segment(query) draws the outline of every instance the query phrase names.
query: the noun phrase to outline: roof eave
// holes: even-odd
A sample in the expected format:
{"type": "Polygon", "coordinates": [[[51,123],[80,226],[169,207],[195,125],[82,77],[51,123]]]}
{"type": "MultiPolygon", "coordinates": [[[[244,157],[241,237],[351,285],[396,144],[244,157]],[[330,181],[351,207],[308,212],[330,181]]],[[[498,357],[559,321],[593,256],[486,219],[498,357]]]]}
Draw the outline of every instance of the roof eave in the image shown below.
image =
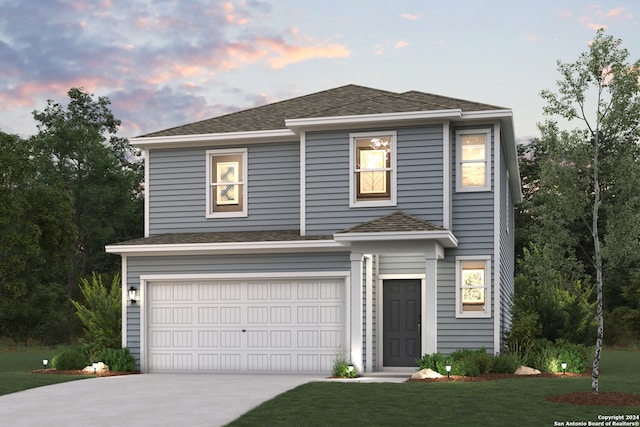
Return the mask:
{"type": "Polygon", "coordinates": [[[258,253],[266,251],[275,252],[290,252],[294,251],[298,252],[309,251],[343,251],[345,246],[332,240],[302,240],[298,241],[279,241],[257,242],[236,242],[214,243],[161,244],[112,245],[105,246],[106,253],[119,254],[125,256],[139,256],[172,255],[176,254],[185,255],[231,253],[258,253]]]}
{"type": "Polygon", "coordinates": [[[287,140],[297,140],[297,135],[289,129],[276,129],[272,130],[248,131],[218,133],[179,135],[148,137],[139,137],[131,138],[130,141],[133,146],[143,149],[154,148],[170,148],[173,146],[185,147],[186,146],[208,146],[233,142],[249,141],[256,142],[271,142],[287,140]]]}
{"type": "Polygon", "coordinates": [[[454,248],[458,247],[458,241],[451,231],[445,230],[435,230],[431,231],[418,231],[396,232],[378,232],[346,233],[337,233],[333,235],[336,242],[348,245],[354,242],[374,242],[387,241],[410,240],[436,240],[445,248],[454,248]]]}

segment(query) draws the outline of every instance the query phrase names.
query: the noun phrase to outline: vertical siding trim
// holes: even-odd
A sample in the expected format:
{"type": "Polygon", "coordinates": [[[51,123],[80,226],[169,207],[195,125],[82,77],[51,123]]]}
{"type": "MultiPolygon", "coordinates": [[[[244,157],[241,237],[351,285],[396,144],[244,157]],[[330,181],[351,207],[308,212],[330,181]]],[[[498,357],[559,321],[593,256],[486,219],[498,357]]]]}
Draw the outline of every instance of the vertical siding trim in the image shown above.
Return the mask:
{"type": "Polygon", "coordinates": [[[438,304],[437,297],[437,291],[438,263],[437,259],[427,258],[425,261],[425,268],[426,276],[422,283],[422,311],[421,315],[422,323],[422,354],[431,354],[437,352],[438,304]]]}
{"type": "Polygon", "coordinates": [[[150,219],[149,215],[150,211],[150,201],[149,197],[150,191],[149,192],[150,182],[150,163],[149,159],[151,149],[146,149],[148,150],[143,150],[144,164],[143,163],[144,169],[144,237],[149,237],[150,233],[150,219]]]}
{"type": "Polygon", "coordinates": [[[300,137],[300,198],[300,235],[305,237],[306,233],[306,132],[302,131],[300,137]]]}
{"type": "Polygon", "coordinates": [[[450,184],[451,176],[450,151],[450,122],[446,120],[443,124],[443,228],[450,229],[451,209],[451,182],[450,184]]]}
{"type": "Polygon", "coordinates": [[[121,265],[121,308],[122,306],[121,313],[122,318],[121,321],[121,339],[123,348],[128,346],[127,339],[128,339],[127,332],[127,311],[128,297],[127,274],[127,256],[122,254],[121,265]]]}
{"type": "Polygon", "coordinates": [[[347,328],[350,332],[350,351],[349,351],[351,362],[358,371],[363,371],[363,354],[362,319],[363,312],[362,302],[363,298],[362,291],[362,254],[352,252],[350,256],[351,266],[351,292],[348,293],[351,299],[349,303],[350,307],[349,327],[347,328]]]}
{"type": "Polygon", "coordinates": [[[365,340],[367,346],[365,366],[365,372],[369,372],[373,371],[373,355],[374,351],[373,340],[373,288],[372,290],[373,282],[373,254],[366,254],[362,256],[365,263],[365,283],[366,287],[365,302],[365,340]]]}
{"type": "Polygon", "coordinates": [[[501,272],[502,268],[501,257],[501,246],[506,243],[501,241],[501,229],[500,225],[501,219],[501,164],[501,131],[500,122],[494,124],[494,157],[493,161],[494,165],[493,169],[494,171],[494,261],[493,265],[494,273],[494,291],[493,295],[494,299],[494,353],[501,352],[501,313],[501,272]]]}

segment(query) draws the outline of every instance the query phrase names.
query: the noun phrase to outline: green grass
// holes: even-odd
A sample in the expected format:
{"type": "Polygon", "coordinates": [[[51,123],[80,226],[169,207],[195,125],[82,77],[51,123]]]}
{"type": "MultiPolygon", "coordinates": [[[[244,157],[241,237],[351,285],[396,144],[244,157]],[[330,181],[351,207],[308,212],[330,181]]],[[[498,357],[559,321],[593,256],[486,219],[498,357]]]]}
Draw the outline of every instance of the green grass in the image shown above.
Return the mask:
{"type": "Polygon", "coordinates": [[[25,348],[21,348],[12,351],[0,350],[0,395],[12,393],[19,391],[37,387],[80,379],[93,378],[93,376],[63,375],[33,374],[30,371],[43,368],[42,359],[52,360],[54,350],[50,349],[38,348],[33,349],[25,348]]]}
{"type": "MultiPolygon", "coordinates": [[[[404,426],[417,425],[447,426],[451,425],[496,426],[553,426],[554,422],[583,421],[598,422],[598,415],[640,415],[640,406],[621,407],[579,406],[545,402],[545,396],[580,391],[591,391],[591,378],[560,377],[556,378],[526,378],[479,382],[423,383],[366,383],[318,382],[306,384],[285,393],[261,405],[229,425],[233,426],[256,425],[298,425],[302,426],[351,425],[400,425],[404,426]]],[[[600,391],[617,391],[640,394],[640,351],[606,351],[602,357],[600,381],[600,391]]]]}

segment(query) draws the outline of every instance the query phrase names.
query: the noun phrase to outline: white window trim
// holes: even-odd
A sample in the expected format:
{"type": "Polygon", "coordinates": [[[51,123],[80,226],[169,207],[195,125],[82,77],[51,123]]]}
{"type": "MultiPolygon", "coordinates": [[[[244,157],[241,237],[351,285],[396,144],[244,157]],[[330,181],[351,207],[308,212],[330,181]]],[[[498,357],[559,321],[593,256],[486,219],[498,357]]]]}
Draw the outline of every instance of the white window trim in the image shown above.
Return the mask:
{"type": "Polygon", "coordinates": [[[491,255],[479,256],[457,256],[455,262],[456,262],[455,291],[456,318],[490,318],[492,313],[491,306],[492,305],[491,292],[493,280],[492,281],[491,259],[491,255]],[[462,263],[468,261],[485,262],[485,310],[476,312],[463,312],[462,309],[461,293],[462,285],[462,263]]]}
{"type": "Polygon", "coordinates": [[[491,128],[485,128],[481,129],[474,129],[460,130],[456,131],[456,192],[474,192],[491,191],[491,168],[492,170],[491,157],[492,146],[491,141],[491,128]],[[477,134],[485,134],[486,136],[485,162],[486,166],[485,171],[485,186],[462,186],[462,152],[461,135],[475,135],[477,134]]]}
{"type": "Polygon", "coordinates": [[[235,148],[233,149],[226,149],[206,150],[206,180],[205,184],[206,188],[206,218],[223,218],[244,217],[248,217],[248,173],[247,148],[235,148]],[[244,188],[242,194],[242,211],[232,212],[212,212],[211,208],[212,204],[211,178],[212,174],[212,165],[211,158],[220,155],[242,155],[242,181],[244,188]]]}
{"type": "Polygon", "coordinates": [[[397,175],[397,131],[382,131],[378,132],[350,133],[349,138],[349,207],[370,207],[393,206],[397,206],[397,193],[396,189],[397,175]],[[356,143],[356,138],[361,138],[364,137],[391,137],[391,159],[390,166],[391,170],[390,183],[390,196],[389,200],[362,201],[357,201],[357,187],[355,177],[356,143]]]}

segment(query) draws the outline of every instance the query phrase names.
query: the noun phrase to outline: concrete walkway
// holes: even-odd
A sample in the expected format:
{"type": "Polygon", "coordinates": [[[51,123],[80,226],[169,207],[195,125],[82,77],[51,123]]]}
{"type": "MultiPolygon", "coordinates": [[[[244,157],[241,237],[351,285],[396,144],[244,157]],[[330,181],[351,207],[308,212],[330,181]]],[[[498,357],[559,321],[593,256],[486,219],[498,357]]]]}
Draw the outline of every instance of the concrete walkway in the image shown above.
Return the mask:
{"type": "Polygon", "coordinates": [[[218,375],[144,374],[90,379],[74,381],[27,390],[21,392],[0,396],[0,425],[15,427],[69,427],[82,426],[103,427],[150,426],[209,427],[227,424],[262,403],[288,390],[310,381],[324,379],[320,377],[289,375],[218,375]]]}
{"type": "Polygon", "coordinates": [[[286,391],[311,381],[370,382],[405,382],[411,373],[374,373],[363,377],[348,380],[328,379],[323,376],[223,374],[150,374],[104,377],[74,381],[27,390],[0,397],[0,425],[15,427],[73,427],[80,426],[103,427],[151,426],[208,427],[225,425],[264,402],[286,391]]]}

